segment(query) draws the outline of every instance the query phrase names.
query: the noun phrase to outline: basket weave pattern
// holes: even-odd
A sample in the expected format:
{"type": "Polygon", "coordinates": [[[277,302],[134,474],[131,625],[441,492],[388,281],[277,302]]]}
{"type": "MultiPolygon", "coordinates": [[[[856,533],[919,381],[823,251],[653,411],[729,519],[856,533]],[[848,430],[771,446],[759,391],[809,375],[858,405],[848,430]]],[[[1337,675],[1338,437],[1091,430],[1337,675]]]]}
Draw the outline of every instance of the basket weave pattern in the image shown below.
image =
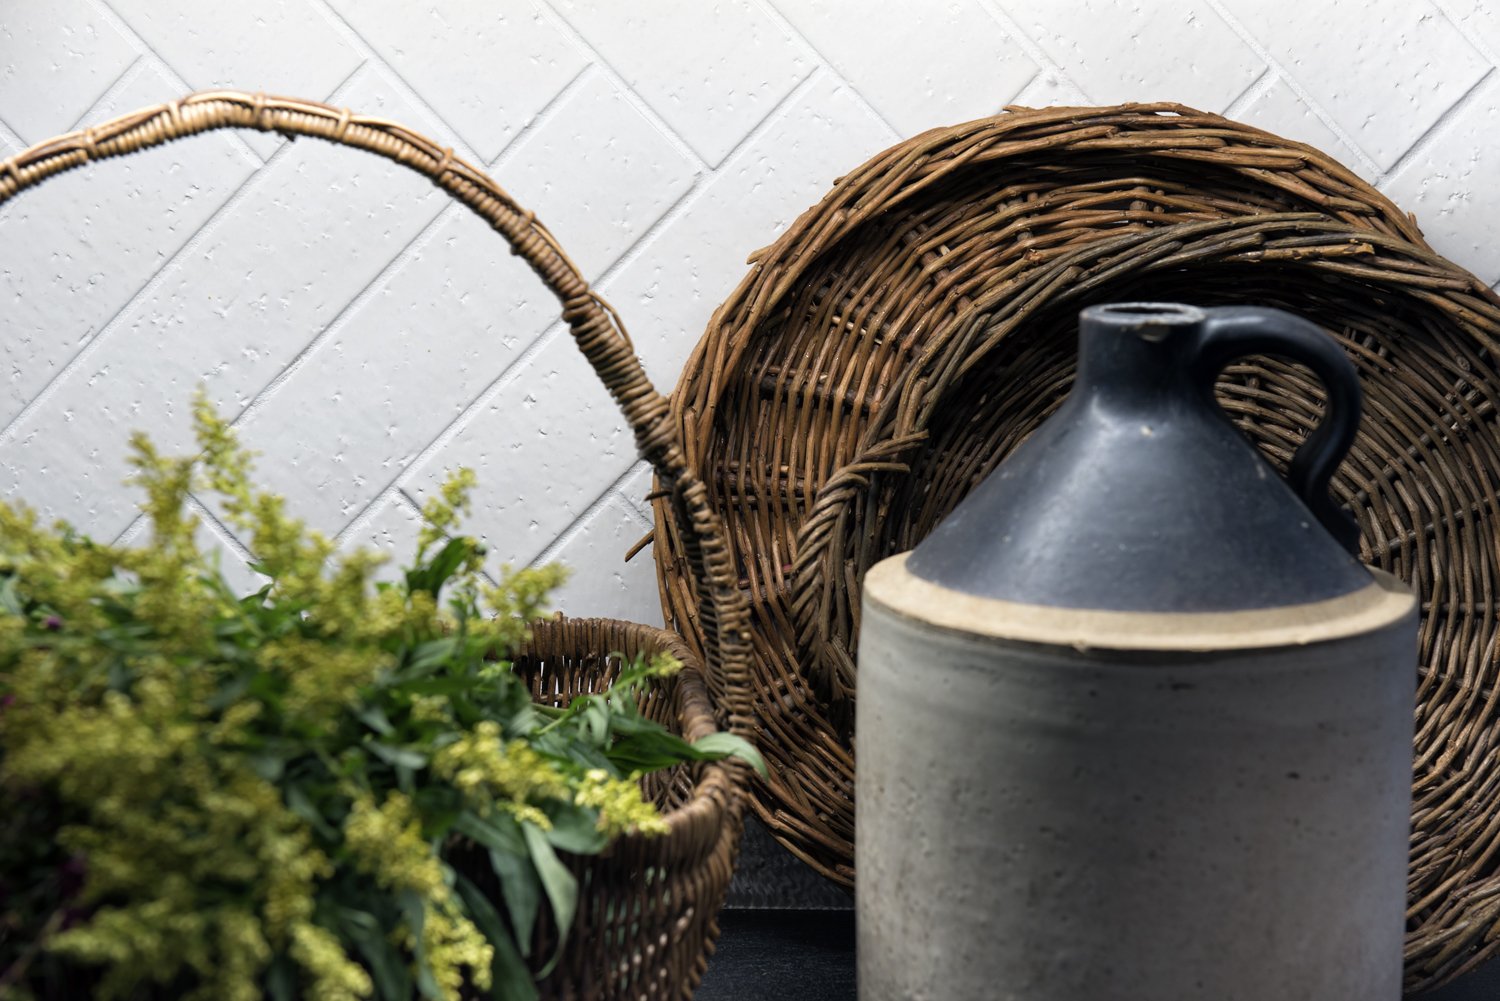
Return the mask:
{"type": "MultiPolygon", "coordinates": [[[[1333,489],[1360,517],[1367,559],[1414,583],[1424,601],[1408,947],[1408,987],[1417,990],[1453,976],[1500,948],[1483,940],[1500,926],[1500,774],[1487,753],[1497,736],[1495,708],[1500,452],[1496,431],[1500,305],[1483,283],[1429,251],[1411,221],[1351,173],[1315,151],[1207,114],[1162,105],[1017,113],[918,136],[861,166],[754,261],[754,269],[716,315],[674,395],[691,460],[709,482],[735,547],[741,584],[751,596],[757,724],[774,778],[758,790],[756,810],[788,847],[835,880],[852,882],[853,707],[860,579],[876,560],[910,548],[1059,403],[1071,381],[1077,309],[1094,302],[1147,299],[1282,306],[1320,323],[1341,339],[1365,381],[1368,416],[1333,489]]],[[[1266,359],[1228,371],[1219,398],[1270,460],[1282,466],[1319,416],[1321,389],[1306,371],[1266,359]]],[[[674,531],[657,519],[664,601],[675,624],[691,624],[692,598],[673,565],[674,531]]]]}

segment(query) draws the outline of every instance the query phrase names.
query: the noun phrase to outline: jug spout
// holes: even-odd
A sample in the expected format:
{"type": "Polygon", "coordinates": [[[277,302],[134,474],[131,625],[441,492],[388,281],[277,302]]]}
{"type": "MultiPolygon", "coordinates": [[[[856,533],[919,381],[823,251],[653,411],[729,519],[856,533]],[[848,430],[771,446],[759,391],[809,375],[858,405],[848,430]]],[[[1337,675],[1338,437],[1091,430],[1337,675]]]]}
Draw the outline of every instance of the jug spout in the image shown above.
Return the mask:
{"type": "Polygon", "coordinates": [[[1190,381],[1191,359],[1207,314],[1195,306],[1164,303],[1123,303],[1087,309],[1081,316],[1076,396],[1096,406],[1133,409],[1166,406],[1191,397],[1190,381]]]}

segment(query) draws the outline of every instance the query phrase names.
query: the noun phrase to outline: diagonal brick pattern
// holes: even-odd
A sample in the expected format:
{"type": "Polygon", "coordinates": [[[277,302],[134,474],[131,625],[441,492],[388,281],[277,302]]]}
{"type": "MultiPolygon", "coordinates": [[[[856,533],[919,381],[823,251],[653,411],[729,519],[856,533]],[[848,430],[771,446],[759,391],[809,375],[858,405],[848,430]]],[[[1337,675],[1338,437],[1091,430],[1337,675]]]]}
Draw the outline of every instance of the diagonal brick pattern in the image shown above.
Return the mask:
{"type": "MultiPolygon", "coordinates": [[[[193,88],[225,86],[314,97],[404,121],[483,165],[553,227],[583,269],[622,310],[654,380],[668,389],[713,309],[744,273],[744,261],[848,169],[905,134],[1022,105],[1173,99],[1221,112],[1327,149],[1415,213],[1438,249],[1492,281],[1500,280],[1500,254],[1489,237],[1498,201],[1500,6],[1485,0],[1330,1],[1184,0],[1130,5],[1097,0],[958,0],[940,5],[880,0],[737,0],[713,4],[634,4],[587,0],[403,3],[392,0],[271,0],[253,5],[162,0],[17,0],[0,16],[0,153],[193,88]]],[[[201,382],[262,454],[262,478],[313,524],[347,542],[405,551],[416,532],[420,501],[449,468],[468,463],[481,474],[475,522],[501,563],[560,558],[576,567],[562,600],[570,612],[658,621],[648,555],[624,565],[622,554],[645,531],[648,475],[634,460],[630,435],[558,326],[553,302],[494,236],[409,174],[361,154],[256,133],[211,136],[60,179],[1,210],[0,488],[103,538],[139,531],[121,457],[127,429],[145,428],[172,447],[183,444],[188,394],[201,382]]],[[[210,542],[248,587],[244,547],[204,510],[210,542]]]]}

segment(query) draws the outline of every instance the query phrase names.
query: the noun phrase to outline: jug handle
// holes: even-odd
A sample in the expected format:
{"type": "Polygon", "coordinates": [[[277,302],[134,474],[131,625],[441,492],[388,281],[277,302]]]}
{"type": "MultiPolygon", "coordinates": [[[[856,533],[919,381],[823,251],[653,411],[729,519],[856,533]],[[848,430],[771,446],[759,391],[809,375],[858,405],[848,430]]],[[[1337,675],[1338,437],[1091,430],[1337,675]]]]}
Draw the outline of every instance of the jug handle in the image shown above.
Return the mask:
{"type": "Polygon", "coordinates": [[[1323,418],[1294,454],[1286,475],[1286,481],[1323,526],[1351,554],[1358,556],[1360,530],[1353,516],[1329,494],[1329,481],[1355,440],[1361,415],[1361,389],[1356,369],[1336,340],[1316,325],[1280,309],[1255,307],[1223,307],[1204,310],[1207,315],[1189,360],[1192,381],[1212,400],[1214,384],[1224,368],[1236,359],[1257,354],[1284,357],[1309,367],[1323,384],[1328,398],[1323,418]]]}

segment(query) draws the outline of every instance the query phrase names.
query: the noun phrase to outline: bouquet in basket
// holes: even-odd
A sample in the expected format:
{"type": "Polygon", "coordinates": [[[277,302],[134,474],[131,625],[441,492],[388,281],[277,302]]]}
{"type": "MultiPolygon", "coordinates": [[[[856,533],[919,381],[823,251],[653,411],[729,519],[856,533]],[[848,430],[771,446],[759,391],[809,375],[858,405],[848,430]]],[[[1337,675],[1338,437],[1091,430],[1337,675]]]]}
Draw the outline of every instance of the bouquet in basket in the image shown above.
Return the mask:
{"type": "Polygon", "coordinates": [[[0,999],[154,996],[226,1001],[315,997],[326,1000],[456,998],[465,987],[501,999],[533,996],[532,932],[544,906],[565,935],[580,889],[557,853],[596,853],[623,831],[653,832],[666,826],[635,780],[651,770],[734,755],[759,763],[752,748],[727,733],[687,742],[641,715],[636,697],[653,679],[678,667],[669,657],[628,664],[608,690],[559,708],[537,705],[506,663],[562,575],[554,568],[507,572],[496,585],[482,575],[483,548],[454,532],[473,477],[461,472],[427,503],[415,559],[397,583],[375,580],[381,557],[362,551],[336,556],[333,545],[286,514],[280,499],[250,489],[250,458],[200,394],[195,410],[198,457],[166,458],[138,434],[132,459],[152,530],[140,548],[100,544],[18,506],[0,505],[0,999]],[[224,518],[246,538],[268,583],[250,596],[236,595],[197,543],[198,524],[185,505],[195,490],[215,493],[224,518]],[[493,900],[449,864],[452,851],[488,857],[502,894],[493,900]]]}

